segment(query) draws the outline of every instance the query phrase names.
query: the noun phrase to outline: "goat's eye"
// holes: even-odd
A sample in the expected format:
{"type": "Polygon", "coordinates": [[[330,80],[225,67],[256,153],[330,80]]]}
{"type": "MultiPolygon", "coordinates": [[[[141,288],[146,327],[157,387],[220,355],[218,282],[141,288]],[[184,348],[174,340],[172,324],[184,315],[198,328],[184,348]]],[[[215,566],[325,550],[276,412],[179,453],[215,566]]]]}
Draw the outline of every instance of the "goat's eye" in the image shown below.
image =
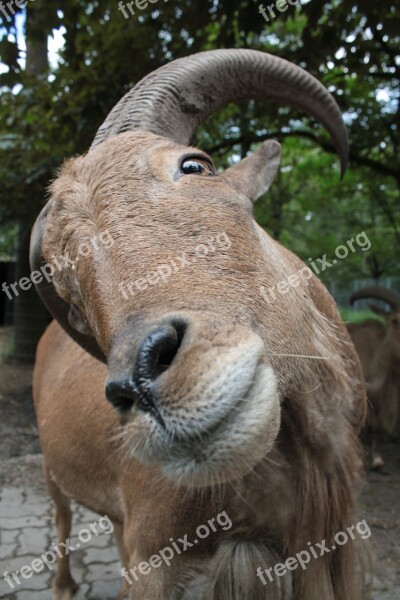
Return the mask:
{"type": "Polygon", "coordinates": [[[185,175],[205,175],[207,176],[215,174],[214,167],[210,162],[205,159],[199,158],[187,158],[181,161],[180,171],[185,175]]]}

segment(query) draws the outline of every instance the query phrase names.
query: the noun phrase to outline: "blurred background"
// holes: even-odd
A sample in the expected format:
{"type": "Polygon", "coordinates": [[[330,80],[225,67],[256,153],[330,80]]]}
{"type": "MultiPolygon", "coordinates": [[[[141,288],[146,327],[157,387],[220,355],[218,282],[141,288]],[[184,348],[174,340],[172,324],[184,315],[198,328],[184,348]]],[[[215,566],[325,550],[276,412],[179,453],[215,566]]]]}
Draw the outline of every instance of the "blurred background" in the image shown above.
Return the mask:
{"type": "MultiPolygon", "coordinates": [[[[329,88],[343,110],[351,141],[350,170],[341,184],[338,177],[338,162],[330,142],[319,125],[290,109],[255,102],[241,106],[232,105],[210,118],[197,133],[195,143],[212,154],[218,167],[225,166],[248,154],[260,141],[273,136],[283,144],[283,164],[272,190],[256,204],[256,218],[267,231],[306,261],[334,253],[334,249],[364,230],[372,244],[368,252],[359,249],[337,265],[319,275],[344,309],[353,290],[372,282],[400,291],[399,255],[400,251],[399,150],[400,11],[398,0],[324,1],[316,0],[287,3],[285,12],[274,11],[268,23],[260,11],[260,3],[240,0],[152,0],[138,0],[138,4],[115,0],[82,1],[78,0],[19,0],[22,11],[15,1],[3,5],[0,15],[0,281],[15,282],[28,273],[27,252],[30,228],[45,200],[47,187],[64,158],[86,152],[104,117],[125,91],[152,70],[176,58],[207,49],[230,47],[249,47],[275,53],[306,68],[329,88]]],[[[4,292],[0,292],[0,325],[6,326],[2,336],[2,355],[20,362],[32,362],[37,341],[48,318],[32,289],[10,300],[4,292]]],[[[344,310],[345,319],[353,319],[352,312],[344,310]]]]}
{"type": "MultiPolygon", "coordinates": [[[[87,151],[100,124],[119,98],[146,74],[176,58],[208,49],[249,47],[279,55],[307,69],[325,84],[341,106],[350,137],[350,168],[341,183],[335,150],[322,128],[302,114],[288,108],[256,102],[229,106],[213,116],[197,131],[194,143],[212,155],[219,169],[235,163],[269,137],[278,139],[283,147],[282,166],[271,190],[256,203],[255,216],[261,226],[310,265],[325,255],[330,263],[336,249],[363,234],[369,245],[358,245],[343,259],[318,274],[333,295],[346,322],[357,323],[369,318],[381,320],[383,337],[388,317],[370,311],[368,301],[362,300],[351,309],[348,297],[358,289],[373,284],[400,294],[400,91],[400,0],[280,0],[274,1],[238,0],[3,0],[0,5],[0,288],[30,274],[28,256],[30,229],[47,196],[47,188],[64,159],[87,151]],[[272,5],[275,17],[266,9],[272,5]]],[[[6,484],[10,499],[37,492],[40,499],[47,498],[40,475],[40,452],[31,395],[32,365],[38,340],[50,319],[33,288],[11,296],[0,290],[0,484],[6,484]]],[[[392,422],[384,433],[384,468],[370,474],[360,507],[372,530],[377,562],[373,600],[400,599],[400,437],[392,422]]],[[[98,576],[79,598],[106,598],[109,591],[98,576]]],[[[398,331],[397,356],[391,376],[397,376],[397,412],[400,402],[400,335],[398,331]]],[[[0,598],[23,600],[46,597],[31,591],[4,595],[0,598]]],[[[83,580],[87,580],[87,564],[75,557],[83,580]]],[[[20,551],[10,543],[6,568],[20,551]]],[[[55,536],[49,524],[45,535],[55,536]]],[[[51,583],[42,581],[44,591],[51,583]]]]}

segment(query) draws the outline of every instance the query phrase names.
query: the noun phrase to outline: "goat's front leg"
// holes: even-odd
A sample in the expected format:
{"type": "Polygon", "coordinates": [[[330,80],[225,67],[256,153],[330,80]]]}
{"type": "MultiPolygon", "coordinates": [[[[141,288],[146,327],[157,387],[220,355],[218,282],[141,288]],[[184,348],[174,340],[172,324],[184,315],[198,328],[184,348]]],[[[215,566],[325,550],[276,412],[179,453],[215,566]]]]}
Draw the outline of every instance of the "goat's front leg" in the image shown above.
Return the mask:
{"type": "Polygon", "coordinates": [[[125,579],[131,582],[130,595],[130,600],[200,600],[200,596],[192,589],[192,578],[201,562],[194,557],[183,560],[176,556],[169,566],[161,561],[159,557],[155,558],[154,556],[146,559],[135,553],[131,560],[129,569],[125,573],[125,579]],[[149,562],[153,562],[153,567],[149,562]]]}
{"type": "MultiPolygon", "coordinates": [[[[129,555],[125,545],[123,533],[123,525],[114,521],[112,521],[114,529],[114,534],[116,541],[119,555],[122,566],[126,573],[129,568],[129,555]]],[[[125,576],[125,581],[117,596],[117,600],[123,600],[129,596],[130,586],[126,577],[125,576]]]]}
{"type": "MultiPolygon", "coordinates": [[[[72,513],[70,507],[70,500],[61,490],[52,478],[46,466],[45,467],[45,475],[49,492],[55,504],[55,515],[58,545],[64,547],[70,536],[72,523],[72,513]]],[[[53,592],[52,596],[53,600],[72,600],[78,586],[72,577],[70,572],[69,555],[63,553],[61,557],[57,554],[57,570],[55,578],[53,582],[53,592]]]]}
{"type": "Polygon", "coordinates": [[[166,573],[164,573],[164,568],[162,567],[146,575],[137,572],[137,566],[145,562],[135,557],[135,558],[131,563],[130,569],[126,577],[127,581],[128,577],[132,583],[130,590],[130,600],[177,600],[176,596],[172,595],[168,582],[168,577],[166,573]]]}
{"type": "Polygon", "coordinates": [[[202,537],[196,533],[199,525],[209,523],[210,518],[222,511],[222,499],[218,497],[218,502],[205,492],[201,494],[195,490],[181,490],[167,480],[163,480],[163,486],[159,486],[160,478],[158,469],[146,468],[134,487],[128,481],[123,488],[124,511],[124,540],[129,556],[129,568],[123,571],[125,578],[131,587],[129,600],[200,600],[204,600],[204,596],[199,596],[199,582],[208,570],[208,564],[218,544],[218,531],[210,526],[210,536],[202,537]]]}

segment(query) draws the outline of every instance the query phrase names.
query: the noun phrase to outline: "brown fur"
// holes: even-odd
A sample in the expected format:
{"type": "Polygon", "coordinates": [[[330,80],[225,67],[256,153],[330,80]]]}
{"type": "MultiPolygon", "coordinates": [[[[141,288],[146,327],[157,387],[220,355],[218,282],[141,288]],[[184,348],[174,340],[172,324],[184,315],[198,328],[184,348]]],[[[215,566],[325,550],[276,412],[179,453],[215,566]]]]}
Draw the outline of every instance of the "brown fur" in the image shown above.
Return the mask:
{"type": "Polygon", "coordinates": [[[367,393],[369,402],[368,423],[373,438],[372,459],[372,466],[382,467],[384,463],[379,451],[378,447],[382,437],[393,434],[397,423],[400,400],[400,310],[396,310],[385,315],[387,325],[371,319],[359,324],[349,324],[348,329],[360,358],[367,387],[367,393]]]}
{"type": "MultiPolygon", "coordinates": [[[[202,391],[234,364],[242,364],[262,340],[264,350],[256,371],[269,382],[269,372],[276,378],[279,401],[268,414],[248,426],[250,407],[242,403],[237,423],[217,445],[218,453],[228,449],[237,459],[193,479],[194,486],[178,486],[179,478],[166,478],[156,461],[149,466],[138,461],[136,452],[148,453],[159,442],[152,424],[133,411],[122,427],[103,394],[107,368],[86,354],[53,322],[39,344],[34,381],[34,392],[41,442],[48,473],[64,494],[123,525],[124,545],[133,566],[184,534],[193,537],[195,528],[224,509],[233,522],[232,530],[217,533],[173,561],[172,567],[155,569],[132,586],[131,599],[185,599],[193,582],[207,600],[264,600],[285,597],[278,584],[263,587],[256,575],[256,566],[272,565],[324,539],[329,543],[337,532],[356,522],[355,497],[363,474],[358,433],[364,421],[366,402],[357,355],[331,297],[315,276],[268,305],[260,293],[260,286],[274,286],[305,265],[268,236],[253,220],[250,203],[239,183],[256,179],[255,163],[248,162],[246,177],[234,167],[218,177],[173,177],[179,158],[189,150],[153,135],[138,132],[119,135],[80,158],[67,162],[52,187],[52,202],[45,234],[44,254],[48,260],[67,251],[74,257],[80,242],[107,228],[114,240],[113,246],[80,260],[75,269],[57,274],[54,284],[61,297],[78,306],[103,351],[108,355],[109,372],[130,368],[136,346],[151,325],[170,315],[183,315],[190,323],[190,339],[181,349],[179,361],[163,375],[163,411],[186,431],[192,419],[199,423],[219,407],[206,399],[202,391]],[[224,231],[232,246],[173,275],[167,284],[150,287],[126,301],[118,294],[118,284],[128,283],[185,251],[193,259],[193,247],[205,237],[224,231]]],[[[339,550],[312,562],[307,570],[295,571],[289,597],[293,600],[361,600],[360,557],[356,544],[350,542],[339,550]]],[[[255,404],[263,412],[271,399],[260,397],[255,404]]],[[[70,598],[56,581],[56,598],[70,598]]]]}

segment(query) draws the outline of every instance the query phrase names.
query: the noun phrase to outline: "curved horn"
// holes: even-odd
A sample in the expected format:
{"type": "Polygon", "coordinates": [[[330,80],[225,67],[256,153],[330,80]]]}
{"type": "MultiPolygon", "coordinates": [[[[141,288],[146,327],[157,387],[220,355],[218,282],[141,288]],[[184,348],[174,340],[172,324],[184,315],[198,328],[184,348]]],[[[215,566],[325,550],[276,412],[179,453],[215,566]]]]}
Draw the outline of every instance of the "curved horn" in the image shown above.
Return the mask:
{"type": "Polygon", "coordinates": [[[302,110],[320,122],[331,135],[341,161],[341,175],[345,174],[348,158],[348,140],[340,109],[331,95],[320,82],[301,68],[277,56],[249,49],[228,49],[202,52],[191,56],[176,60],[156,70],[143,79],[117,103],[99,129],[93,142],[92,148],[108,138],[126,131],[142,129],[170,138],[179,143],[189,144],[194,131],[205,118],[230,102],[248,99],[261,99],[279,102],[302,110]]]}
{"type": "Polygon", "coordinates": [[[349,300],[351,304],[360,299],[374,298],[385,302],[390,305],[391,309],[394,310],[398,309],[400,306],[400,294],[391,290],[385,288],[381,286],[368,286],[361,289],[355,292],[351,295],[349,300]]]}
{"type": "MultiPolygon", "coordinates": [[[[73,340],[77,342],[81,347],[97,359],[103,362],[106,362],[105,356],[93,336],[81,334],[71,327],[68,320],[69,304],[59,297],[54,288],[53,284],[43,275],[41,282],[35,284],[36,289],[41,299],[51,314],[58,322],[73,340]]],[[[30,253],[30,264],[32,271],[40,271],[42,267],[46,264],[42,252],[42,244],[43,234],[47,213],[51,205],[50,201],[42,210],[36,221],[31,234],[30,253]]]]}
{"type": "MultiPolygon", "coordinates": [[[[177,60],[156,70],[141,81],[121,99],[108,116],[93,141],[92,148],[106,139],[127,131],[138,129],[149,131],[174,140],[179,143],[188,144],[198,125],[209,115],[231,102],[253,98],[276,101],[303,110],[321,123],[331,135],[341,159],[342,177],[346,169],[348,157],[348,139],[340,110],[332,96],[320,82],[301,68],[281,58],[258,51],[238,49],[203,52],[177,60]]],[[[94,338],[79,333],[69,325],[68,318],[69,306],[57,295],[51,282],[44,281],[36,285],[39,294],[51,313],[70,336],[95,358],[105,362],[104,355],[94,338]]],[[[44,208],[39,217],[32,233],[31,250],[31,265],[35,271],[44,264],[42,250],[42,240],[48,206],[44,208]]]]}

